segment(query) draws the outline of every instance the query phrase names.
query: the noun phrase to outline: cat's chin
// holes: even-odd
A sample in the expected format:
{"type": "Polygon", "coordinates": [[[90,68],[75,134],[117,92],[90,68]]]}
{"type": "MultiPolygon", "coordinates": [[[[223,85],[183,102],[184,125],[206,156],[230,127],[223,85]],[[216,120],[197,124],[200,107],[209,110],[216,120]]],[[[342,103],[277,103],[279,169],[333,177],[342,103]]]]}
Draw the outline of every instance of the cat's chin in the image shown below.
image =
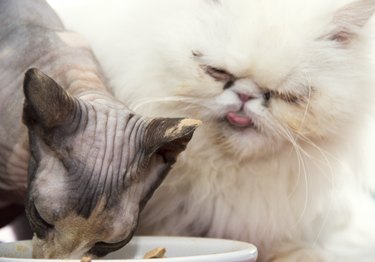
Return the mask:
{"type": "Polygon", "coordinates": [[[210,134],[212,144],[219,146],[221,152],[234,157],[238,160],[253,158],[251,159],[263,158],[280,151],[285,145],[285,141],[279,141],[264,134],[261,131],[254,123],[247,125],[240,125],[231,123],[226,117],[222,119],[206,125],[207,130],[206,134],[210,134]]]}
{"type": "Polygon", "coordinates": [[[228,133],[237,133],[242,136],[242,135],[247,136],[260,135],[259,130],[252,120],[248,118],[241,116],[234,116],[235,119],[231,118],[229,113],[227,116],[218,120],[215,124],[216,126],[224,132],[228,133]]]}

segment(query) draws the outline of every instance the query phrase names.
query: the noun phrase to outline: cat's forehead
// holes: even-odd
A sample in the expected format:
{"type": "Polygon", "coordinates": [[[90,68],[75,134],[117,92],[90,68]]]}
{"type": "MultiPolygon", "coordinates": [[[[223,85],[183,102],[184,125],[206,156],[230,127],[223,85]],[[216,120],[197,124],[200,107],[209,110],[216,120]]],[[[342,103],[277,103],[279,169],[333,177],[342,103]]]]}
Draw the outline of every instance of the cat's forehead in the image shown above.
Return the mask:
{"type": "MultiPolygon", "coordinates": [[[[141,121],[139,116],[135,116],[133,112],[126,107],[120,104],[113,104],[109,103],[105,104],[96,102],[90,102],[88,103],[84,103],[84,106],[81,106],[81,115],[78,120],[79,129],[78,127],[76,133],[70,134],[70,137],[86,141],[92,141],[92,143],[99,144],[108,139],[117,139],[120,137],[130,137],[132,131],[137,128],[141,121]]],[[[141,135],[140,131],[137,135],[141,135]]]]}
{"type": "Polygon", "coordinates": [[[104,103],[99,101],[93,102],[79,101],[80,108],[74,119],[61,128],[57,129],[54,135],[54,144],[69,161],[86,165],[93,165],[98,157],[102,158],[106,157],[115,161],[121,161],[125,158],[132,159],[138,154],[134,147],[141,142],[144,134],[144,120],[139,116],[135,115],[126,107],[120,104],[104,103]]]}
{"type": "Polygon", "coordinates": [[[216,17],[216,21],[212,20],[212,26],[208,27],[211,33],[206,33],[207,37],[201,39],[199,51],[206,56],[207,63],[221,67],[240,77],[257,76],[261,82],[263,78],[270,82],[279,82],[281,78],[284,78],[305,61],[311,53],[311,48],[315,41],[324,34],[333,16],[334,12],[338,7],[336,0],[329,4],[325,1],[283,1],[268,0],[264,1],[223,1],[222,7],[217,7],[222,13],[216,17]]]}
{"type": "MultiPolygon", "coordinates": [[[[127,108],[126,106],[121,103],[118,103],[110,101],[100,100],[101,99],[93,101],[84,101],[80,100],[81,116],[80,122],[87,121],[94,121],[98,125],[108,125],[108,127],[115,125],[119,122],[126,124],[129,119],[134,116],[134,113],[127,108]],[[125,119],[127,121],[121,121],[125,119]]],[[[87,127],[90,128],[90,126],[87,127]]]]}

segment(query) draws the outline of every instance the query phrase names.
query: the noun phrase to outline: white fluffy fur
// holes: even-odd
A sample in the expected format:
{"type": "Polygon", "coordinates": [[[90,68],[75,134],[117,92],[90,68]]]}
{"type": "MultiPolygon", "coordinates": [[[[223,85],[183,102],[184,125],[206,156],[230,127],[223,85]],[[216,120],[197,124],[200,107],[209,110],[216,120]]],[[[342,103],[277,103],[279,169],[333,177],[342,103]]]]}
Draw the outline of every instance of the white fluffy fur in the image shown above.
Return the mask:
{"type": "Polygon", "coordinates": [[[197,117],[205,123],[196,133],[186,152],[181,156],[166,180],[143,212],[140,227],[141,233],[208,236],[238,239],[253,242],[259,249],[259,261],[375,261],[375,204],[370,195],[375,179],[374,169],[372,108],[375,88],[372,76],[374,71],[371,61],[372,22],[368,21],[375,7],[375,1],[323,0],[248,0],[211,1],[207,0],[132,0],[134,1],[65,2],[65,6],[51,0],[68,27],[84,34],[90,41],[114,88],[115,94],[138,112],[149,115],[197,117]],[[258,128],[232,128],[223,120],[227,112],[240,110],[241,104],[236,92],[255,96],[245,106],[244,112],[250,116],[258,128]],[[223,90],[223,84],[206,74],[201,65],[211,65],[228,71],[239,78],[231,88],[223,90]],[[299,105],[287,102],[276,96],[271,98],[269,105],[263,106],[263,88],[275,92],[290,92],[303,98],[299,105]]]}

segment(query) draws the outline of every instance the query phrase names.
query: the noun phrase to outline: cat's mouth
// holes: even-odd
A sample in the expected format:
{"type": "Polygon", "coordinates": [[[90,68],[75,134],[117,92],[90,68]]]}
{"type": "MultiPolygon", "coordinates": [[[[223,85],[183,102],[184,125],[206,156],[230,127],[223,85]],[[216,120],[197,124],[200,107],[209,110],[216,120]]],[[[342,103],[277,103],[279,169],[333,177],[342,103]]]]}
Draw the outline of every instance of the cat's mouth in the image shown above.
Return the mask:
{"type": "Polygon", "coordinates": [[[226,118],[227,122],[233,126],[243,128],[254,127],[254,123],[251,118],[244,113],[245,112],[239,111],[241,112],[231,112],[227,113],[226,118]]]}

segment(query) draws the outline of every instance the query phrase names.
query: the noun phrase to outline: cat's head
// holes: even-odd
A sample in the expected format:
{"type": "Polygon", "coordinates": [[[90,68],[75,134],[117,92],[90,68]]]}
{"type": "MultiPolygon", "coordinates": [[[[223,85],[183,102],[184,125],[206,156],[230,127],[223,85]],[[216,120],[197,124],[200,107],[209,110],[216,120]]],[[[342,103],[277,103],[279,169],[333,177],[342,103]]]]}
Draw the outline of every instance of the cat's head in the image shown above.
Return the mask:
{"type": "Polygon", "coordinates": [[[191,119],[149,119],[134,114],[119,102],[111,99],[84,100],[71,96],[51,78],[36,69],[29,69],[26,74],[24,82],[25,103],[24,104],[23,119],[28,128],[29,133],[30,153],[28,196],[26,210],[31,226],[35,233],[33,245],[33,256],[41,258],[78,258],[85,254],[97,256],[102,256],[123,246],[130,240],[137,225],[139,213],[163,180],[180,152],[184,150],[199,122],[191,119]]]}
{"type": "MultiPolygon", "coordinates": [[[[162,38],[166,39],[159,52],[165,63],[165,73],[170,77],[163,80],[160,87],[160,93],[166,96],[177,96],[178,101],[173,106],[186,116],[198,117],[205,122],[204,128],[214,144],[218,144],[228,152],[237,156],[262,155],[277,151],[284,145],[302,142],[311,143],[339,134],[353,123],[371,96],[368,66],[368,44],[367,25],[374,12],[375,0],[344,1],[223,1],[202,1],[200,10],[195,10],[195,18],[185,18],[186,23],[180,22],[180,34],[167,32],[162,38]]],[[[169,102],[157,103],[158,108],[162,104],[169,106],[169,102]]],[[[178,25],[171,24],[170,27],[178,29],[178,25]]]]}

